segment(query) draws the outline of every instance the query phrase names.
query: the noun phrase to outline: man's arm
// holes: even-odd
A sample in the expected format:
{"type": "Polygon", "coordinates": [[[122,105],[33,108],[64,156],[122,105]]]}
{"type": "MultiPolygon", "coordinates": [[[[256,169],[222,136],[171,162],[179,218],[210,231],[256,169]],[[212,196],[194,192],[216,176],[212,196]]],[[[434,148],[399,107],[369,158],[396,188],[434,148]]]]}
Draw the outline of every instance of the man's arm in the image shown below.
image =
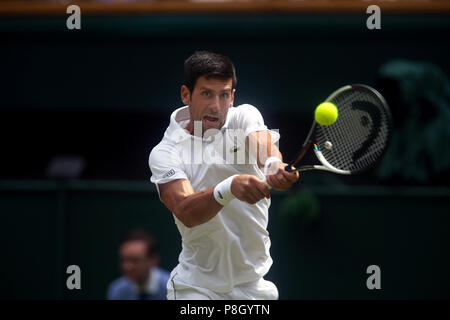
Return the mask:
{"type": "Polygon", "coordinates": [[[269,157],[276,157],[282,160],[282,155],[277,146],[272,142],[272,138],[269,130],[262,131],[257,131],[250,133],[247,137],[247,144],[250,150],[254,155],[256,152],[257,163],[260,168],[263,168],[266,161],[269,157]]]}
{"type": "Polygon", "coordinates": [[[203,223],[214,217],[223,207],[223,206],[216,201],[213,195],[214,188],[212,188],[198,192],[194,192],[192,186],[188,180],[184,179],[179,179],[170,182],[158,185],[161,200],[170,211],[185,225],[190,228],[203,223]]]}
{"type": "MultiPolygon", "coordinates": [[[[214,188],[207,189],[196,193],[187,179],[179,179],[170,182],[158,185],[161,200],[170,211],[187,227],[191,228],[206,222],[213,218],[224,206],[218,203],[214,197],[214,188]]],[[[234,177],[231,184],[231,193],[240,200],[253,204],[265,197],[270,198],[270,192],[267,186],[259,179],[254,176],[245,174],[234,177]]]]}
{"type": "Polygon", "coordinates": [[[282,161],[282,155],[277,146],[272,141],[270,131],[265,130],[263,131],[256,131],[249,134],[247,138],[247,142],[251,153],[256,153],[257,162],[259,167],[263,168],[267,159],[271,157],[276,157],[281,160],[272,164],[276,166],[266,177],[267,183],[273,188],[279,190],[285,190],[292,186],[299,178],[299,172],[287,172],[284,168],[288,165],[282,161]]]}

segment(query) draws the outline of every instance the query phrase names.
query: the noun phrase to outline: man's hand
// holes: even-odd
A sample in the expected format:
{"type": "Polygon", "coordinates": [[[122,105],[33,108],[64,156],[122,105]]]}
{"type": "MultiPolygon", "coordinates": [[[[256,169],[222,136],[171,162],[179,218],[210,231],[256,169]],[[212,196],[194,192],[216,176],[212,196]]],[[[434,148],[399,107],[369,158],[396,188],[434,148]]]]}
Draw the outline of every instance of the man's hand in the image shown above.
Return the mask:
{"type": "Polygon", "coordinates": [[[252,175],[245,174],[234,177],[231,186],[231,191],[234,196],[238,199],[247,203],[254,204],[264,198],[270,198],[270,192],[268,187],[262,180],[252,175]]]}
{"type": "Polygon", "coordinates": [[[280,162],[276,162],[272,164],[273,166],[278,165],[278,168],[271,169],[270,172],[275,172],[266,176],[267,182],[273,189],[280,190],[284,191],[293,185],[299,178],[299,172],[289,172],[284,169],[288,164],[280,162]]]}

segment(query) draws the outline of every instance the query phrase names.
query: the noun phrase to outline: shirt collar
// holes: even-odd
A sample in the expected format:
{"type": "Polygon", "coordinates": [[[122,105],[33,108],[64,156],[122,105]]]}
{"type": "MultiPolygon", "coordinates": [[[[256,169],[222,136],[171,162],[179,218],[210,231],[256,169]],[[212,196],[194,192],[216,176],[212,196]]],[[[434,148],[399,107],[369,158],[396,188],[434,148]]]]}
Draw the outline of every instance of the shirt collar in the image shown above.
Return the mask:
{"type": "MultiPolygon", "coordinates": [[[[169,126],[165,132],[165,137],[172,141],[177,142],[181,142],[188,139],[198,139],[208,141],[212,137],[205,138],[192,135],[185,130],[180,124],[180,122],[185,122],[190,120],[189,106],[184,106],[177,109],[171,114],[170,118],[170,122],[169,126]]],[[[226,120],[220,131],[222,132],[228,128],[229,124],[230,114],[232,107],[228,111],[226,120]]]]}

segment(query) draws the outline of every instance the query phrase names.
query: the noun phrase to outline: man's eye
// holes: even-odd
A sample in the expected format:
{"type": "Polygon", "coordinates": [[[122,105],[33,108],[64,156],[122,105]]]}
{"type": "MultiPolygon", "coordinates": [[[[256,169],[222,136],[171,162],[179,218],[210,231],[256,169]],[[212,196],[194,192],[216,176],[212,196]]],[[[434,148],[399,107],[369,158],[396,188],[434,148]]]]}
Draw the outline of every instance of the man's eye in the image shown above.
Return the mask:
{"type": "Polygon", "coordinates": [[[225,98],[229,98],[230,94],[229,96],[229,93],[222,93],[222,97],[225,98]]]}
{"type": "Polygon", "coordinates": [[[202,94],[203,96],[208,97],[210,94],[211,93],[207,91],[203,91],[202,94]]]}

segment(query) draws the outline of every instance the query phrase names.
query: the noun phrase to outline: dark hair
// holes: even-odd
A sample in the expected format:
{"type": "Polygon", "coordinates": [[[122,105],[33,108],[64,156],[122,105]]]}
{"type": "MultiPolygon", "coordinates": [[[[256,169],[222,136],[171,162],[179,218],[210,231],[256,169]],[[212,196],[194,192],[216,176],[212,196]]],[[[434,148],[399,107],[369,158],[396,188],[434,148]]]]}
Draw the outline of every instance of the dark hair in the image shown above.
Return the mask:
{"type": "Polygon", "coordinates": [[[184,83],[192,93],[194,89],[197,79],[204,75],[207,79],[212,78],[216,78],[225,80],[232,79],[232,90],[236,87],[237,82],[235,68],[231,60],[227,57],[218,53],[207,51],[197,51],[187,59],[184,64],[184,83]]]}
{"type": "Polygon", "coordinates": [[[156,239],[148,232],[146,230],[142,229],[134,229],[125,234],[125,236],[121,239],[120,244],[121,247],[125,242],[138,241],[142,241],[146,243],[147,245],[147,255],[150,257],[156,254],[158,254],[158,248],[156,239]]]}

